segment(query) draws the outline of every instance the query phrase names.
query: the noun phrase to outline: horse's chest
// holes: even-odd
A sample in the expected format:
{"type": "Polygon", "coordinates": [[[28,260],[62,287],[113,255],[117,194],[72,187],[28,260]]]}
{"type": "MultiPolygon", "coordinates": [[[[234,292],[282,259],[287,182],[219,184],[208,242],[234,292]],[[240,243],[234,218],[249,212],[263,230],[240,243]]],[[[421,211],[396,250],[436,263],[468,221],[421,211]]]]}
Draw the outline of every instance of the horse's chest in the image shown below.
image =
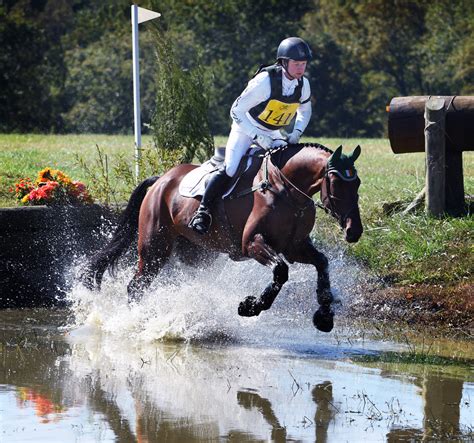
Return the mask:
{"type": "Polygon", "coordinates": [[[307,237],[313,228],[315,217],[315,211],[313,206],[299,207],[290,202],[283,200],[276,199],[269,207],[267,214],[262,220],[262,225],[266,232],[267,237],[271,238],[272,243],[280,249],[285,249],[287,245],[300,241],[307,237]]]}

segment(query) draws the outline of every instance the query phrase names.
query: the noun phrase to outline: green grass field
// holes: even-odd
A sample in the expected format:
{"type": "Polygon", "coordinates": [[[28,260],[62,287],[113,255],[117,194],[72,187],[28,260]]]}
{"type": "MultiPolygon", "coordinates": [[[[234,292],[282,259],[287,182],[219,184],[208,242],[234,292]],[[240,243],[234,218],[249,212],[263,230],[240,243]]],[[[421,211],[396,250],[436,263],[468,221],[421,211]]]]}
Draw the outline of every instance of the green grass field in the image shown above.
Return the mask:
{"type": "MultiPolygon", "coordinates": [[[[323,212],[319,211],[314,231],[317,241],[340,246],[381,277],[398,284],[426,283],[446,284],[472,281],[474,221],[472,215],[457,219],[448,217],[437,220],[427,217],[422,210],[413,215],[385,214],[382,208],[384,202],[402,201],[407,205],[424,186],[424,153],[393,155],[388,139],[349,139],[319,138],[318,142],[332,149],[341,144],[348,153],[359,143],[362,147],[362,154],[357,164],[362,183],[360,191],[360,205],[365,231],[360,241],[354,245],[345,244],[337,225],[323,212]]],[[[83,180],[87,185],[90,177],[76,159],[78,155],[96,172],[98,168],[96,164],[98,159],[97,146],[107,154],[110,172],[109,182],[113,190],[119,191],[117,195],[127,196],[130,191],[126,179],[120,175],[125,161],[132,169],[134,150],[133,136],[79,135],[17,135],[0,135],[0,206],[16,206],[14,196],[9,190],[18,179],[26,177],[35,178],[38,171],[48,166],[60,169],[74,179],[83,180]]],[[[464,181],[466,194],[474,195],[474,153],[468,152],[464,154],[464,181]]],[[[143,145],[146,150],[152,147],[150,137],[144,137],[143,145]]],[[[225,145],[226,137],[216,137],[216,146],[225,145]]]]}

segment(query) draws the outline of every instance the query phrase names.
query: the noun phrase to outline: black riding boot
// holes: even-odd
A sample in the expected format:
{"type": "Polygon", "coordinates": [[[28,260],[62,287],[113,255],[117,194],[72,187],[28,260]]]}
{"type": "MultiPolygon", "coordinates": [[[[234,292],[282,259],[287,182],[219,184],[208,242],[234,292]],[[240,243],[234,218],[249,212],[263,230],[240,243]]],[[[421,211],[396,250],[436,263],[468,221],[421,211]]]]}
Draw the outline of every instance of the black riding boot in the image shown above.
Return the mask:
{"type": "Polygon", "coordinates": [[[208,182],[199,207],[190,222],[189,225],[192,229],[200,234],[206,234],[208,231],[212,222],[211,209],[214,202],[221,197],[226,189],[226,186],[230,179],[230,177],[226,174],[225,170],[219,170],[213,174],[208,182]]]}

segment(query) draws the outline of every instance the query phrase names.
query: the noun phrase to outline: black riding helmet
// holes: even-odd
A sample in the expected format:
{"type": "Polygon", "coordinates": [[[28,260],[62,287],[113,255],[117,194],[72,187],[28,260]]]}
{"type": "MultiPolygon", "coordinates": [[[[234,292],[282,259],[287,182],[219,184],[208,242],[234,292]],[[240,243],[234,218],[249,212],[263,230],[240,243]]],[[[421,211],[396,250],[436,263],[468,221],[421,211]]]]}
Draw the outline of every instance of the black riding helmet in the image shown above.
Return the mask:
{"type": "Polygon", "coordinates": [[[290,37],[283,40],[280,44],[277,51],[277,61],[286,61],[290,59],[297,61],[305,61],[309,62],[312,58],[312,52],[310,48],[306,42],[302,39],[297,37],[290,37]]]}

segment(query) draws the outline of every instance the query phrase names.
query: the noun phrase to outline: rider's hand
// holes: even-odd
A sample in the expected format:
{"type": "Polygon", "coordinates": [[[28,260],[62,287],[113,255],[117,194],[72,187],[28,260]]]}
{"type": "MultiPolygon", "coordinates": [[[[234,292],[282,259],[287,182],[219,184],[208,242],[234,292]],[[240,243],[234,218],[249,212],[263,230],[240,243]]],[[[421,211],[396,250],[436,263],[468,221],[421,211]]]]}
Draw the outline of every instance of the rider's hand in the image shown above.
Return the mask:
{"type": "Polygon", "coordinates": [[[303,132],[298,129],[295,129],[293,132],[288,135],[288,143],[291,144],[297,144],[299,141],[303,132]]]}
{"type": "Polygon", "coordinates": [[[272,144],[272,149],[282,147],[287,145],[288,143],[286,138],[284,139],[275,139],[272,144]]]}
{"type": "Polygon", "coordinates": [[[272,148],[273,140],[272,138],[266,135],[260,134],[259,134],[254,137],[255,142],[261,147],[266,150],[268,150],[272,148]]]}

